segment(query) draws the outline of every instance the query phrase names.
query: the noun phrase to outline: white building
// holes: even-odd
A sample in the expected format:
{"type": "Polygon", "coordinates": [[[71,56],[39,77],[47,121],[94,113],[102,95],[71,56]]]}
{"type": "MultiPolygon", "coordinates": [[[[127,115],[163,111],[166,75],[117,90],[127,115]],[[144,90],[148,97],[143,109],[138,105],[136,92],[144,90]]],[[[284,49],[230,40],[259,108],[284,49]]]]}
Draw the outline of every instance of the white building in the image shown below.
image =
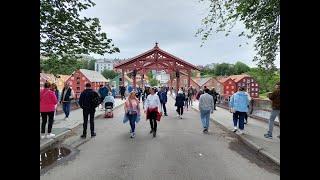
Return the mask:
{"type": "Polygon", "coordinates": [[[170,79],[170,75],[165,73],[164,71],[161,71],[157,73],[156,78],[156,79],[160,81],[160,85],[161,84],[167,83],[170,79]]]}
{"type": "Polygon", "coordinates": [[[95,63],[95,71],[101,73],[106,69],[109,70],[113,70],[113,60],[101,59],[102,60],[97,60],[95,63]]]}

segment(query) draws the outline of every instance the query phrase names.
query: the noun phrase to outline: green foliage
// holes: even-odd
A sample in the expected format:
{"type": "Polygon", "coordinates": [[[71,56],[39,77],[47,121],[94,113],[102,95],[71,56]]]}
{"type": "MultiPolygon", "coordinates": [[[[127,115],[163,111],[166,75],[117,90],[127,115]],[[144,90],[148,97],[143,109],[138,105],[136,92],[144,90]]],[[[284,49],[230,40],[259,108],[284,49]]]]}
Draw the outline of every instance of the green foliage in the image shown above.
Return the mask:
{"type": "Polygon", "coordinates": [[[153,78],[152,77],[149,81],[150,86],[158,86],[159,82],[159,81],[153,78]]]}
{"type": "Polygon", "coordinates": [[[202,27],[198,29],[196,36],[202,36],[202,43],[207,40],[209,36],[211,36],[213,31],[218,32],[225,32],[227,37],[234,26],[239,21],[243,23],[248,31],[239,33],[239,36],[244,36],[248,38],[255,38],[255,44],[254,46],[257,53],[253,60],[258,62],[258,66],[268,71],[275,71],[275,67],[274,62],[279,51],[280,47],[280,0],[270,0],[266,1],[254,0],[200,0],[200,2],[210,2],[209,11],[206,17],[202,19],[202,27]]]}
{"type": "Polygon", "coordinates": [[[64,57],[60,58],[56,56],[54,56],[47,59],[42,59],[40,60],[40,64],[41,70],[42,70],[47,73],[56,74],[63,74],[67,75],[72,74],[75,70],[85,68],[86,66],[86,62],[85,60],[77,59],[74,57],[64,57]]]}
{"type": "Polygon", "coordinates": [[[101,31],[101,26],[98,18],[89,18],[80,16],[80,12],[94,6],[96,4],[90,0],[40,0],[40,54],[46,56],[57,56],[61,57],[70,56],[75,56],[78,54],[83,54],[96,53],[102,55],[106,53],[110,53],[120,52],[120,50],[112,44],[112,39],[107,38],[107,34],[101,31]]]}
{"type": "Polygon", "coordinates": [[[150,70],[147,74],[148,79],[152,79],[153,77],[153,75],[151,71],[150,70]]]}
{"type": "Polygon", "coordinates": [[[88,63],[88,69],[91,70],[95,70],[95,64],[96,60],[92,59],[94,60],[90,60],[88,63]]]}
{"type": "Polygon", "coordinates": [[[119,75],[119,74],[112,70],[109,70],[105,69],[101,74],[107,79],[113,79],[117,76],[119,75]]]}
{"type": "Polygon", "coordinates": [[[234,66],[235,74],[241,74],[249,71],[250,69],[250,67],[243,63],[238,61],[234,66]]]}
{"type": "Polygon", "coordinates": [[[219,64],[218,63],[215,67],[215,75],[219,76],[230,75],[235,74],[235,69],[233,64],[223,63],[219,64]]]}
{"type": "Polygon", "coordinates": [[[260,89],[260,93],[262,94],[267,92],[271,92],[274,88],[275,84],[280,81],[280,75],[278,72],[268,71],[262,69],[256,68],[250,68],[252,69],[248,72],[247,73],[251,76],[259,83],[260,89]]]}

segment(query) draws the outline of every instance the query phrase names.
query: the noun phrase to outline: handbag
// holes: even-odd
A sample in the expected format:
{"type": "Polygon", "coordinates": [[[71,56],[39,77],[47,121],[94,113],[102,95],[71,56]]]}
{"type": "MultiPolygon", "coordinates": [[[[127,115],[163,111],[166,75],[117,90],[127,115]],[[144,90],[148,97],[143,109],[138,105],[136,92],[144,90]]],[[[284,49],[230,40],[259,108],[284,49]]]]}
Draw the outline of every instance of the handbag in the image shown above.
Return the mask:
{"type": "Polygon", "coordinates": [[[161,120],[162,114],[161,112],[157,111],[157,113],[156,120],[159,121],[161,120]]]}

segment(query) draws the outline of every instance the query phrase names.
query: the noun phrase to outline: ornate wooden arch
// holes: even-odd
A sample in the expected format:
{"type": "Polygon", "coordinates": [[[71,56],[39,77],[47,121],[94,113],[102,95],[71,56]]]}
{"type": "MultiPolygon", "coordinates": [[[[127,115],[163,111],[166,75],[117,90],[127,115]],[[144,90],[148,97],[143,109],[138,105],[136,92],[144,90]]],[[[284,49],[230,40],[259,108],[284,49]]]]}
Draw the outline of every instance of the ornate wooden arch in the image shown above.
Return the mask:
{"type": "Polygon", "coordinates": [[[114,66],[115,70],[121,70],[122,76],[122,85],[124,85],[124,73],[129,72],[133,74],[133,83],[134,89],[136,86],[136,74],[139,73],[142,75],[142,81],[143,83],[143,78],[146,73],[151,70],[155,70],[159,71],[163,70],[170,75],[171,86],[172,86],[172,82],[174,75],[177,80],[176,89],[178,89],[180,80],[179,81],[180,75],[188,75],[188,87],[190,86],[191,74],[191,70],[195,70],[200,71],[200,69],[193,65],[167,52],[159,48],[158,43],[155,43],[154,48],[134,57],[127,60],[114,66]]]}

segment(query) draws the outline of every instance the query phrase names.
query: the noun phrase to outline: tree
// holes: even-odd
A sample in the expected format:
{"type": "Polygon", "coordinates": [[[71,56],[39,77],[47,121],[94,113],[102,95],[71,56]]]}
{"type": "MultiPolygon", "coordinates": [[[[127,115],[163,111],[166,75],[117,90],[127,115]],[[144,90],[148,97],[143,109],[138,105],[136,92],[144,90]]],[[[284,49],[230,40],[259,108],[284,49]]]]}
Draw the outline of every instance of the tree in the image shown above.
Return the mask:
{"type": "Polygon", "coordinates": [[[234,64],[234,69],[236,74],[241,74],[249,71],[250,69],[250,67],[243,63],[238,61],[239,62],[236,62],[235,66],[234,64]]]}
{"type": "Polygon", "coordinates": [[[248,72],[247,73],[255,79],[259,84],[260,89],[260,93],[263,93],[272,91],[276,83],[280,81],[280,74],[277,72],[272,72],[268,71],[258,68],[250,68],[252,69],[248,72]]]}
{"type": "Polygon", "coordinates": [[[49,58],[40,60],[40,64],[41,70],[42,70],[47,73],[58,74],[63,74],[68,75],[75,71],[75,70],[83,68],[85,65],[85,61],[77,59],[77,58],[64,57],[60,58],[56,57],[51,57],[49,58]]]}
{"type": "Polygon", "coordinates": [[[91,70],[95,70],[95,64],[96,60],[94,59],[92,60],[90,60],[88,64],[88,69],[91,70]]]}
{"type": "Polygon", "coordinates": [[[156,79],[153,78],[149,80],[150,87],[151,86],[158,86],[159,81],[156,79]]]}
{"type": "Polygon", "coordinates": [[[214,70],[215,74],[216,75],[218,76],[231,75],[235,73],[234,66],[233,64],[223,63],[219,64],[216,65],[214,70]]]}
{"type": "Polygon", "coordinates": [[[274,62],[279,51],[280,47],[280,0],[240,0],[200,0],[200,2],[206,1],[210,3],[210,11],[206,17],[202,19],[202,27],[198,29],[196,36],[202,36],[202,44],[206,41],[209,36],[212,35],[212,32],[215,28],[215,32],[226,32],[226,36],[228,36],[235,24],[240,21],[244,24],[248,32],[241,32],[238,36],[244,36],[248,38],[252,38],[255,37],[255,44],[254,46],[257,53],[253,60],[258,62],[258,66],[266,70],[273,71],[275,70],[274,62]]]}
{"type": "Polygon", "coordinates": [[[98,18],[93,18],[81,17],[79,13],[82,11],[94,6],[96,4],[91,0],[40,0],[40,54],[47,57],[56,56],[60,57],[69,56],[74,56],[78,54],[83,54],[96,53],[102,55],[106,53],[110,53],[120,52],[120,50],[112,44],[112,39],[107,38],[107,34],[101,31],[101,26],[98,18]]]}
{"type": "Polygon", "coordinates": [[[105,69],[101,74],[107,79],[113,79],[117,76],[119,75],[119,74],[112,70],[109,70],[105,69]]]}

